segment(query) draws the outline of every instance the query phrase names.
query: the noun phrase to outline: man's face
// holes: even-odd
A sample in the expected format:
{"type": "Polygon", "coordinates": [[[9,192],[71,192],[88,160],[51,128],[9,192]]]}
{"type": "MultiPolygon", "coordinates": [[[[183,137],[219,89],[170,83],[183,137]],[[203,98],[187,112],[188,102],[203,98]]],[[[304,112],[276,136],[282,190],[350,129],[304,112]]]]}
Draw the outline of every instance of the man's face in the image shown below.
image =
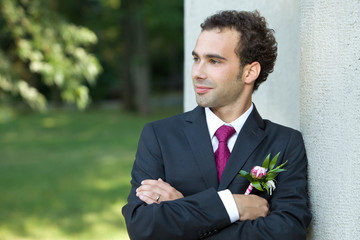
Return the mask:
{"type": "Polygon", "coordinates": [[[219,30],[218,29],[207,31],[202,31],[198,38],[195,48],[193,52],[194,61],[192,69],[192,78],[198,106],[215,108],[234,107],[240,102],[240,97],[243,90],[243,83],[241,80],[242,71],[240,71],[240,60],[235,52],[239,39],[239,34],[236,30],[228,29],[219,30]]]}

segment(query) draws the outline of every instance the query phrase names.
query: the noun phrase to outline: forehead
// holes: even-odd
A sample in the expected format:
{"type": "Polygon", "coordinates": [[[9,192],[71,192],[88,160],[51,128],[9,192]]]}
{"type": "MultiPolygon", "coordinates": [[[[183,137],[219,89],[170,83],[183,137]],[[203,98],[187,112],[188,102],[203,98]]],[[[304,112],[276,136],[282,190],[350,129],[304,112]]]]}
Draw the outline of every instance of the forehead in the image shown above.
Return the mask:
{"type": "Polygon", "coordinates": [[[205,30],[201,32],[198,38],[194,51],[200,55],[205,54],[203,55],[210,54],[217,54],[221,55],[225,57],[229,57],[233,55],[237,56],[235,52],[238,44],[240,35],[237,31],[233,29],[226,28],[224,29],[219,29],[205,30]]]}

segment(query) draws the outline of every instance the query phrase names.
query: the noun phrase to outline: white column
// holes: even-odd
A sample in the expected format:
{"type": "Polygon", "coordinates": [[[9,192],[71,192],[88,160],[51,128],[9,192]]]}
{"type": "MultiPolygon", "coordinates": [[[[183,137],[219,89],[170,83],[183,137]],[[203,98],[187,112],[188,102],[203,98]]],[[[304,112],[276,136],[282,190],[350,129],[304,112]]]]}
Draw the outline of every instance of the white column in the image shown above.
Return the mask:
{"type": "Polygon", "coordinates": [[[185,46],[184,101],[185,111],[190,110],[196,106],[194,92],[192,87],[191,74],[192,58],[191,53],[195,45],[198,36],[200,32],[200,24],[209,16],[220,10],[228,10],[232,9],[250,11],[259,10],[260,14],[266,18],[269,26],[275,30],[275,36],[278,42],[278,56],[274,72],[270,74],[267,81],[261,85],[259,89],[254,95],[254,101],[262,117],[270,119],[275,122],[299,129],[300,124],[299,107],[299,61],[300,57],[299,48],[299,0],[278,0],[274,1],[262,0],[245,1],[233,0],[185,0],[185,46]]]}
{"type": "Polygon", "coordinates": [[[302,0],[300,6],[300,42],[301,46],[300,75],[301,88],[300,95],[300,125],[306,144],[309,162],[309,183],[312,211],[314,216],[310,233],[310,239],[317,240],[342,239],[360,239],[360,99],[360,0],[302,0]]]}

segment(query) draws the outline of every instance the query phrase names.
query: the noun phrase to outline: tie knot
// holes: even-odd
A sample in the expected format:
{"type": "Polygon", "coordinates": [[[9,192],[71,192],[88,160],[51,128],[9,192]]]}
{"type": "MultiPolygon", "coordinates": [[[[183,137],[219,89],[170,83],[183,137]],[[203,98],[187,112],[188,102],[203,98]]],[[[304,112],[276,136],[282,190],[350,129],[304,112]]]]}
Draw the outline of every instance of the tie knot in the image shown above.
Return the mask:
{"type": "Polygon", "coordinates": [[[227,142],[228,139],[235,133],[235,129],[233,127],[225,125],[221,125],[223,126],[219,127],[215,133],[215,135],[217,138],[219,142],[227,142]]]}

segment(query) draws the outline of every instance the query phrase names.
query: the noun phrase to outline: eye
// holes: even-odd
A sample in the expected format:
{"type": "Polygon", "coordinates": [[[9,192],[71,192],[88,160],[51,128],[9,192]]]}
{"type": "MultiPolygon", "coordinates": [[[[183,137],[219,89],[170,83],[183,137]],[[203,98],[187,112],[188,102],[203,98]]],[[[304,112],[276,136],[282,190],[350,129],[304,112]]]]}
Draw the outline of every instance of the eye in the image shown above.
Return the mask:
{"type": "Polygon", "coordinates": [[[194,62],[199,62],[201,60],[199,58],[194,56],[193,59],[194,62]]]}
{"type": "Polygon", "coordinates": [[[210,63],[213,64],[218,64],[221,62],[214,59],[210,59],[210,63]]]}

